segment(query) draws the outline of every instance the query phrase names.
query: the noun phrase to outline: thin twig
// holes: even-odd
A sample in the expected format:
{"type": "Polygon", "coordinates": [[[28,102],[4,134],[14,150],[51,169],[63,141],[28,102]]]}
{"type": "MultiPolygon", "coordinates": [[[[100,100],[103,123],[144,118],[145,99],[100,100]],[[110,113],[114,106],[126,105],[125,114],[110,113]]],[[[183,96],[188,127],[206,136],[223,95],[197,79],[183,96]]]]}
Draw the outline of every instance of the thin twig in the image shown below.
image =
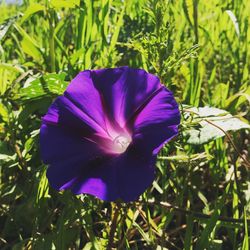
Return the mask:
{"type": "MultiPolygon", "coordinates": [[[[240,152],[234,143],[231,137],[228,132],[227,133],[224,129],[212,122],[207,119],[202,119],[205,121],[215,127],[222,131],[228,139],[230,143],[233,147],[237,153],[243,161],[243,163],[246,167],[250,168],[250,163],[240,152]]],[[[182,109],[185,111],[191,113],[193,113],[199,116],[200,115],[196,112],[191,110],[186,109],[182,109]]]]}
{"type": "Polygon", "coordinates": [[[240,152],[234,143],[230,135],[223,129],[217,125],[210,121],[206,119],[203,120],[207,122],[208,122],[208,123],[222,131],[226,136],[230,142],[233,147],[240,157],[244,162],[247,167],[250,167],[250,163],[240,152]]]}

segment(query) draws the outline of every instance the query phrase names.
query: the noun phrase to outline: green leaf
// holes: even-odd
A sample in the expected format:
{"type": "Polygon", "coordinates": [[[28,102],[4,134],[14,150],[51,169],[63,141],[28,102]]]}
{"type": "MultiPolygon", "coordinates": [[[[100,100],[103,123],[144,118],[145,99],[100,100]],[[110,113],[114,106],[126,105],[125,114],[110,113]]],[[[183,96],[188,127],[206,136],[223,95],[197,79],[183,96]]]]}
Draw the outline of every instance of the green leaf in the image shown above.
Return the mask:
{"type": "Polygon", "coordinates": [[[120,13],[118,18],[117,21],[116,27],[111,39],[110,46],[109,51],[110,49],[110,53],[113,50],[117,42],[120,30],[123,23],[123,19],[125,12],[125,4],[123,8],[121,11],[121,13],[120,13]]]}
{"type": "Polygon", "coordinates": [[[5,22],[0,25],[0,41],[4,38],[7,33],[9,29],[15,21],[16,19],[16,17],[12,18],[14,17],[12,17],[6,20],[5,21],[5,22]]]}
{"type": "Polygon", "coordinates": [[[207,223],[198,241],[195,249],[199,250],[206,249],[207,245],[208,246],[210,235],[212,231],[216,226],[219,216],[223,206],[224,206],[227,195],[229,191],[230,185],[230,183],[228,183],[223,194],[221,198],[216,205],[213,213],[210,219],[207,223]]]}
{"type": "Polygon", "coordinates": [[[21,45],[24,52],[34,58],[36,61],[41,62],[42,56],[42,54],[40,50],[40,47],[34,39],[30,36],[16,23],[14,26],[16,29],[20,34],[23,38],[22,42],[21,40],[21,45]]]}
{"type": "Polygon", "coordinates": [[[3,95],[6,91],[12,84],[16,79],[18,75],[18,74],[23,73],[23,69],[20,67],[16,65],[13,65],[5,63],[0,63],[0,95],[3,95]]]}
{"type": "Polygon", "coordinates": [[[128,229],[130,229],[130,228],[133,224],[133,220],[134,214],[133,210],[129,208],[127,212],[126,220],[125,221],[128,229]]]}
{"type": "Polygon", "coordinates": [[[57,8],[75,8],[75,7],[80,5],[80,0],[70,0],[72,1],[64,0],[51,0],[50,2],[52,6],[52,7],[57,8]]]}
{"type": "Polygon", "coordinates": [[[248,228],[247,217],[246,213],[246,209],[244,207],[244,222],[245,234],[243,242],[242,250],[248,250],[249,248],[249,241],[248,228]]]}
{"type": "Polygon", "coordinates": [[[250,105],[250,86],[249,86],[244,90],[239,92],[231,96],[227,99],[225,103],[226,107],[232,107],[236,109],[240,107],[241,105],[246,103],[247,101],[250,105]]]}
{"type": "Polygon", "coordinates": [[[16,65],[14,65],[6,63],[0,63],[0,69],[4,69],[10,71],[13,75],[13,71],[15,73],[24,73],[24,70],[20,67],[22,66],[16,65]]]}
{"type": "Polygon", "coordinates": [[[36,203],[38,203],[40,199],[50,197],[48,191],[49,191],[48,180],[46,176],[46,172],[47,168],[44,168],[41,178],[39,183],[38,188],[36,199],[36,203]]]}
{"type": "Polygon", "coordinates": [[[192,123],[196,123],[200,126],[197,128],[191,128],[184,132],[184,133],[188,138],[187,142],[191,144],[197,144],[197,145],[209,142],[210,141],[225,136],[224,130],[226,133],[227,131],[243,129],[250,129],[250,125],[242,121],[238,118],[234,117],[226,111],[221,109],[206,106],[206,107],[195,108],[191,108],[187,109],[186,118],[193,116],[192,123]]]}
{"type": "Polygon", "coordinates": [[[40,53],[38,49],[31,43],[29,39],[25,38],[21,41],[21,45],[24,52],[33,58],[37,61],[41,60],[40,59],[40,53]]]}
{"type": "Polygon", "coordinates": [[[34,14],[40,11],[45,11],[45,6],[42,5],[38,3],[32,3],[26,10],[20,21],[20,25],[21,24],[28,19],[34,14]]]}
{"type": "Polygon", "coordinates": [[[0,116],[4,122],[7,122],[9,118],[8,111],[4,105],[0,102],[0,116]]]}
{"type": "Polygon", "coordinates": [[[194,217],[192,215],[188,215],[190,216],[187,216],[187,227],[185,235],[184,245],[184,249],[187,250],[191,250],[192,248],[192,237],[194,222],[194,217]]]}
{"type": "Polygon", "coordinates": [[[216,85],[214,90],[212,98],[212,102],[214,106],[218,106],[225,107],[225,102],[227,98],[229,90],[229,84],[219,83],[221,84],[216,85]]]}
{"type": "Polygon", "coordinates": [[[233,23],[235,30],[236,33],[239,38],[240,35],[239,24],[237,19],[233,12],[230,10],[229,10],[224,11],[228,14],[233,23]]]}
{"type": "Polygon", "coordinates": [[[39,98],[47,95],[48,96],[54,96],[61,95],[64,91],[65,90],[68,83],[64,80],[66,75],[67,74],[63,73],[57,74],[51,73],[38,78],[32,81],[25,84],[23,89],[21,89],[21,97],[26,100],[39,98]]]}
{"type": "Polygon", "coordinates": [[[163,194],[163,190],[162,189],[157,182],[158,181],[153,181],[153,187],[161,194],[163,194]]]}
{"type": "Polygon", "coordinates": [[[138,231],[141,235],[144,240],[149,244],[150,244],[151,240],[148,233],[146,231],[145,233],[143,229],[138,223],[137,224],[134,220],[133,225],[138,231]]]}
{"type": "Polygon", "coordinates": [[[193,11],[194,7],[193,4],[193,0],[183,0],[183,9],[187,19],[191,26],[192,24],[193,26],[194,21],[193,20],[193,11]]]}
{"type": "Polygon", "coordinates": [[[12,155],[0,154],[0,162],[3,161],[3,162],[7,162],[13,160],[15,160],[15,155],[10,156],[12,155]]]}

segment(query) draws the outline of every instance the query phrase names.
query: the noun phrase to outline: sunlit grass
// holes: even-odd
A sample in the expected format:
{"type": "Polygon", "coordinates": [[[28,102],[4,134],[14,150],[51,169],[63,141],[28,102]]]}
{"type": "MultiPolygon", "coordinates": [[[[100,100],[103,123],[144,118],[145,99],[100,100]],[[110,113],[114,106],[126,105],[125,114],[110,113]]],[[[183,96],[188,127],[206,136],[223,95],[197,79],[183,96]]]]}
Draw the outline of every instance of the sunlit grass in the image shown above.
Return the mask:
{"type": "Polygon", "coordinates": [[[179,1],[155,0],[105,0],[65,1],[61,0],[41,1],[26,1],[20,6],[0,4],[0,224],[0,249],[103,249],[110,244],[119,249],[249,249],[250,181],[248,156],[249,148],[249,129],[232,132],[226,129],[223,137],[210,139],[201,144],[189,144],[186,132],[190,129],[198,130],[201,126],[200,119],[208,119],[212,122],[211,117],[196,117],[186,111],[193,106],[200,107],[209,106],[226,110],[246,124],[249,120],[250,88],[249,81],[250,59],[249,55],[250,45],[249,24],[250,2],[246,0],[240,1],[208,1],[186,0],[179,1]],[[102,202],[90,196],[74,196],[69,192],[58,193],[49,187],[45,174],[46,167],[41,162],[39,151],[39,134],[40,120],[55,97],[63,93],[68,83],[80,70],[120,66],[123,65],[142,68],[159,76],[163,84],[173,91],[182,111],[183,117],[179,137],[164,147],[158,158],[155,182],[140,198],[138,202],[118,205],[102,202]],[[112,237],[110,226],[115,217],[117,221],[112,237]]]}

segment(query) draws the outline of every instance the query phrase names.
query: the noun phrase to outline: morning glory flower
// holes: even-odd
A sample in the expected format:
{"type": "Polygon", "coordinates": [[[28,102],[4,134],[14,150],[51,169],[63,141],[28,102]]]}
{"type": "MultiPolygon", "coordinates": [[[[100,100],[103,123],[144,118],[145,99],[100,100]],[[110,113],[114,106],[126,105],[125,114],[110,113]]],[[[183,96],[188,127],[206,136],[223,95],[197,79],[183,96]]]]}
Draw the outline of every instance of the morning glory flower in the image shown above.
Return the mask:
{"type": "Polygon", "coordinates": [[[47,113],[42,119],[42,123],[40,131],[40,142],[42,159],[48,165],[47,176],[52,187],[58,190],[70,189],[74,194],[90,194],[103,200],[112,201],[120,199],[126,202],[135,200],[149,187],[154,178],[156,156],[165,143],[177,135],[180,121],[180,112],[172,93],[160,83],[159,78],[141,69],[134,69],[127,67],[94,70],[86,70],[78,74],[71,82],[62,96],[58,97],[50,107],[47,113]]]}

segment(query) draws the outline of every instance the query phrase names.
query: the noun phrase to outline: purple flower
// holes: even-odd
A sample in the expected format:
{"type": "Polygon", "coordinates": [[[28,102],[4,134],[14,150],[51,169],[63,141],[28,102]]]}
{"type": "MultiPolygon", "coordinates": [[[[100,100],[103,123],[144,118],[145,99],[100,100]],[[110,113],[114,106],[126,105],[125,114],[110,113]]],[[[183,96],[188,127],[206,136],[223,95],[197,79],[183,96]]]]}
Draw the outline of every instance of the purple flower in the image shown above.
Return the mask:
{"type": "Polygon", "coordinates": [[[113,201],[120,199],[127,201],[135,200],[152,182],[154,178],[154,166],[157,154],[164,144],[177,135],[180,121],[180,113],[176,102],[171,92],[162,85],[157,77],[140,69],[134,69],[127,67],[121,67],[112,69],[88,70],[81,72],[74,78],[67,88],[63,96],[58,97],[50,107],[47,113],[42,120],[40,140],[42,159],[48,165],[47,176],[52,187],[59,190],[69,189],[76,194],[87,193],[104,200],[113,201]]]}

